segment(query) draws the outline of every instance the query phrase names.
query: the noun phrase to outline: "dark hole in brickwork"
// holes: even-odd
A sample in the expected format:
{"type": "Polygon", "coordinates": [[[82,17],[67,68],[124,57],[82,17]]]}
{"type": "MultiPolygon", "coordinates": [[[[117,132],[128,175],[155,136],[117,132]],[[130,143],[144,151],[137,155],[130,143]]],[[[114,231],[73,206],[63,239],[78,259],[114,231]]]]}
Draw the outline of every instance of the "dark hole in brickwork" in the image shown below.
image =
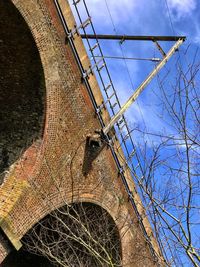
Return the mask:
{"type": "Polygon", "coordinates": [[[121,258],[121,244],[118,230],[114,221],[108,213],[104,209],[97,205],[89,203],[77,203],[69,207],[65,206],[51,213],[43,219],[30,230],[23,239],[23,249],[32,253],[41,254],[43,256],[50,257],[56,266],[60,266],[55,259],[56,259],[63,264],[62,266],[77,267],[97,267],[120,266],[121,258]],[[50,256],[50,252],[54,256],[50,256]]]}
{"type": "Polygon", "coordinates": [[[105,147],[106,143],[101,140],[100,137],[100,136],[96,137],[87,137],[86,139],[85,150],[83,163],[82,172],[84,176],[88,175],[88,174],[92,167],[92,164],[93,162],[100,153],[103,148],[105,147]]]}
{"type": "Polygon", "coordinates": [[[90,142],[90,146],[93,148],[95,148],[98,147],[96,148],[100,147],[101,144],[99,144],[101,143],[95,140],[93,140],[90,142]]]}
{"type": "Polygon", "coordinates": [[[0,266],[3,267],[54,267],[54,266],[47,258],[37,255],[35,255],[23,250],[23,249],[18,250],[20,251],[12,251],[3,262],[0,266]]]}
{"type": "MultiPolygon", "coordinates": [[[[6,235],[0,227],[0,242],[1,244],[5,249],[8,253],[12,251],[13,250],[13,246],[9,239],[8,239],[6,235]]],[[[0,265],[1,267],[1,263],[0,265]]]]}
{"type": "Polygon", "coordinates": [[[43,69],[38,51],[35,42],[26,22],[10,0],[1,0],[0,3],[0,185],[4,175],[3,173],[11,164],[17,160],[26,148],[30,146],[33,141],[41,137],[43,129],[44,99],[45,90],[43,69]]]}

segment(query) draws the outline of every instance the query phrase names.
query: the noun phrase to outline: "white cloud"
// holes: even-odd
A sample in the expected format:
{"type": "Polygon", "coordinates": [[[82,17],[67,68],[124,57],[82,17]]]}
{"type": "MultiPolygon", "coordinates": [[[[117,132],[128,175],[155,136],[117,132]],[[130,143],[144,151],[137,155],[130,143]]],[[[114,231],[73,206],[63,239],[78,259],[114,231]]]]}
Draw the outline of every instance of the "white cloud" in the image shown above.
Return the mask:
{"type": "MultiPolygon", "coordinates": [[[[103,17],[108,20],[110,20],[109,15],[109,11],[116,23],[116,20],[119,21],[123,18],[124,19],[128,19],[128,15],[133,14],[132,12],[137,11],[137,7],[140,6],[140,2],[139,4],[138,1],[123,0],[117,0],[119,1],[113,0],[106,1],[100,0],[87,0],[87,4],[90,8],[91,13],[94,13],[97,17],[101,18],[103,17]]],[[[105,21],[102,22],[105,23],[105,21]]]]}
{"type": "MultiPolygon", "coordinates": [[[[117,31],[120,34],[124,34],[163,35],[170,35],[171,31],[168,15],[166,8],[165,1],[145,0],[107,0],[110,12],[117,31]]],[[[143,63],[135,62],[137,61],[128,62],[129,70],[131,76],[133,80],[134,88],[130,85],[129,78],[125,70],[123,61],[108,61],[108,65],[113,81],[116,86],[117,93],[121,103],[124,103],[130,96],[132,92],[144,78],[147,67],[143,68],[143,63]]],[[[195,28],[190,25],[194,23],[194,19],[190,16],[196,12],[198,0],[167,0],[168,5],[172,16],[176,32],[183,35],[191,34],[191,32],[196,33],[195,42],[199,42],[200,38],[200,32],[198,22],[195,28]],[[186,31],[184,34],[182,30],[186,31]]],[[[144,124],[144,119],[147,129],[151,132],[159,133],[161,131],[167,131],[170,135],[171,131],[162,119],[157,116],[158,112],[155,107],[145,105],[145,103],[141,104],[139,108],[136,102],[126,114],[127,120],[132,124],[144,124]]],[[[89,11],[97,33],[113,33],[113,27],[109,13],[106,4],[106,0],[86,0],[89,11]]],[[[124,42],[123,46],[126,56],[141,57],[154,57],[154,50],[149,49],[152,43],[142,43],[138,44],[131,43],[129,48],[128,46],[128,42],[124,42]]],[[[104,43],[102,44],[103,50],[105,55],[121,55],[119,47],[110,43],[104,43]]],[[[83,8],[81,0],[78,5],[79,9],[83,8]]],[[[85,16],[85,20],[87,15],[82,12],[85,16]]]]}
{"type": "MultiPolygon", "coordinates": [[[[135,1],[137,0],[106,0],[108,1],[102,0],[87,0],[86,3],[90,14],[93,20],[93,22],[97,31],[105,31],[104,29],[108,30],[112,32],[114,27],[117,28],[117,32],[120,31],[120,27],[126,28],[126,30],[133,27],[132,32],[133,32],[135,27],[144,28],[141,24],[144,18],[144,14],[151,14],[148,16],[152,18],[151,10],[156,8],[157,5],[154,4],[154,0],[150,0],[147,4],[146,0],[135,1]],[[114,25],[111,25],[113,21],[114,25]]],[[[78,4],[79,11],[84,10],[83,4],[81,0],[78,4]]],[[[74,10],[73,4],[72,7],[74,10]]]]}
{"type": "Polygon", "coordinates": [[[195,21],[194,24],[194,30],[195,28],[193,39],[194,43],[199,44],[200,44],[200,28],[199,23],[195,21]]]}
{"type": "Polygon", "coordinates": [[[192,13],[195,9],[197,5],[197,1],[195,0],[168,0],[168,4],[169,8],[174,14],[172,15],[178,19],[185,16],[191,15],[192,13]]]}

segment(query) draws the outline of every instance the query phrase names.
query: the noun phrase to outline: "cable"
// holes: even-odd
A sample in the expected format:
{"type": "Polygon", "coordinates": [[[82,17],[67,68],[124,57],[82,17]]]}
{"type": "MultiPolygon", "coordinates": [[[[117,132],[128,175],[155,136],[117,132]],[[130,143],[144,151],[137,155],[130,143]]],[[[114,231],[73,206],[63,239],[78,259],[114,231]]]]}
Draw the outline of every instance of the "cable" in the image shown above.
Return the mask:
{"type": "MultiPolygon", "coordinates": [[[[132,143],[133,149],[135,150],[135,154],[137,163],[139,166],[141,174],[143,175],[142,166],[142,161],[140,155],[142,155],[140,148],[135,149],[135,146],[133,142],[132,143]]],[[[127,71],[131,86],[134,88],[133,82],[131,77],[129,69],[127,63],[125,59],[125,55],[121,45],[120,46],[120,42],[119,45],[121,52],[122,56],[124,59],[125,66],[127,71]]],[[[110,11],[107,0],[105,0],[106,6],[112,23],[113,27],[114,30],[117,35],[117,31],[114,23],[114,19],[112,17],[111,11],[110,11]]],[[[139,109],[139,112],[141,116],[145,129],[147,132],[147,127],[144,118],[139,102],[136,100],[137,105],[139,109]]],[[[129,133],[130,133],[130,130],[128,128],[128,133],[132,141],[132,138],[129,133]]],[[[150,139],[148,135],[147,134],[147,138],[150,144],[150,139]]],[[[132,162],[132,166],[133,170],[135,169],[132,162]]],[[[131,161],[133,162],[133,158],[131,161]]]]}
{"type": "MultiPolygon", "coordinates": [[[[164,0],[165,2],[166,8],[167,6],[167,11],[170,23],[171,28],[174,35],[176,35],[175,27],[174,27],[171,14],[170,12],[169,3],[168,5],[168,0],[164,0]]],[[[178,51],[179,57],[181,57],[179,49],[178,51]]],[[[178,58],[179,63],[180,62],[180,58],[178,58]]]]}
{"type": "MultiPolygon", "coordinates": [[[[123,59],[124,59],[127,70],[132,87],[133,85],[133,84],[130,74],[127,64],[125,59],[126,59],[122,48],[121,47],[122,46],[120,46],[123,57],[123,59]]],[[[116,31],[116,28],[114,24],[114,20],[113,19],[110,11],[108,5],[107,1],[105,0],[109,15],[110,15],[114,30],[116,31]]],[[[146,130],[147,129],[143,116],[143,115],[140,108],[139,104],[137,103],[141,114],[142,116],[143,121],[145,125],[146,130]]],[[[173,27],[172,20],[171,22],[171,26],[173,27]]],[[[167,259],[167,256],[165,252],[165,256],[167,259]]],[[[164,236],[166,236],[166,235],[163,231],[164,236]]],[[[169,243],[168,245],[169,249],[170,249],[169,243]]],[[[147,137],[148,139],[148,136],[147,137]]],[[[163,249],[162,250],[163,252],[163,249]]],[[[172,254],[172,251],[171,252],[172,254]]]]}
{"type": "Polygon", "coordinates": [[[174,35],[176,34],[175,31],[172,21],[172,20],[169,7],[168,2],[168,0],[164,0],[166,5],[169,19],[172,30],[174,35]]]}
{"type": "MultiPolygon", "coordinates": [[[[120,51],[121,49],[122,56],[124,59],[125,66],[127,71],[130,82],[132,88],[134,88],[134,86],[131,76],[126,60],[125,54],[122,48],[122,46],[119,42],[120,51]]],[[[108,12],[113,26],[113,28],[116,34],[117,34],[117,31],[115,26],[114,19],[112,17],[111,11],[110,11],[107,0],[103,0],[105,1],[108,12]]],[[[141,117],[145,127],[146,130],[147,128],[144,118],[140,105],[137,99],[136,102],[138,106],[141,117]]],[[[149,139],[149,143],[150,141],[149,137],[147,137],[147,138],[149,139]]]]}
{"type": "MultiPolygon", "coordinates": [[[[138,164],[139,164],[141,171],[142,173],[141,161],[139,157],[140,156],[136,154],[136,159],[138,164]]],[[[131,137],[129,133],[130,133],[130,131],[127,125],[126,126],[126,130],[127,128],[128,135],[130,138],[132,146],[134,147],[134,144],[131,137]]],[[[122,136],[122,139],[124,143],[124,145],[125,147],[127,143],[126,143],[124,138],[126,138],[122,136]]],[[[127,183],[127,180],[126,182],[124,177],[123,175],[122,179],[125,184],[125,187],[127,183]]],[[[127,192],[130,193],[128,188],[126,186],[127,192]]],[[[141,224],[141,228],[143,227],[144,229],[144,226],[145,225],[141,224]]],[[[85,32],[85,29],[82,30],[85,32]]],[[[93,27],[91,23],[92,29],[93,27]]],[[[115,158],[116,158],[115,154],[114,157],[115,158]]],[[[134,170],[134,166],[132,169],[134,170]]],[[[83,1],[84,3],[86,2],[84,1],[83,1]]],[[[119,129],[120,129],[120,128],[118,125],[119,129]]],[[[123,50],[122,53],[123,55],[123,50]]],[[[128,68],[127,70],[129,71],[128,68]]],[[[131,79],[130,80],[132,83],[131,79]]],[[[120,131],[119,133],[121,134],[120,131]]],[[[114,27],[115,29],[115,26],[114,27]]],[[[125,122],[125,119],[124,120],[125,122]]]]}

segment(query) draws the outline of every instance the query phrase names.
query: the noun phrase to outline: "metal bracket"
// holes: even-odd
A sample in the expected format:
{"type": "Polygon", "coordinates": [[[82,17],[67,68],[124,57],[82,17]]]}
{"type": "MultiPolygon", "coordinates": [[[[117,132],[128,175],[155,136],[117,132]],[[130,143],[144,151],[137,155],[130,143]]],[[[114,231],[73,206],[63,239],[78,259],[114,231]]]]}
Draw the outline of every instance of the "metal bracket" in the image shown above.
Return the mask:
{"type": "Polygon", "coordinates": [[[119,42],[121,45],[122,45],[125,40],[125,34],[119,42]]]}
{"type": "Polygon", "coordinates": [[[152,41],[156,44],[156,46],[164,58],[165,56],[166,58],[166,54],[160,45],[156,40],[152,41]]]}
{"type": "Polygon", "coordinates": [[[93,70],[92,70],[91,66],[87,69],[89,70],[85,70],[82,75],[83,75],[83,79],[89,78],[90,74],[93,74],[93,70]]]}
{"type": "Polygon", "coordinates": [[[74,36],[75,34],[80,35],[79,30],[82,29],[86,28],[90,23],[91,25],[91,19],[89,16],[82,24],[77,27],[76,24],[73,29],[72,28],[68,34],[68,38],[74,38],[74,36]]]}
{"type": "Polygon", "coordinates": [[[106,101],[102,102],[102,103],[99,107],[100,111],[101,110],[104,108],[106,108],[106,104],[111,100],[114,95],[115,97],[115,93],[113,92],[111,96],[106,99],[106,101]]]}
{"type": "Polygon", "coordinates": [[[93,71],[96,67],[99,72],[103,67],[103,64],[99,69],[98,66],[101,61],[103,61],[103,58],[102,58],[92,66],[89,67],[87,71],[86,69],[85,72],[83,74],[83,79],[87,78],[90,74],[93,74],[93,71]]]}
{"type": "Polygon", "coordinates": [[[119,174],[122,175],[125,171],[124,166],[121,166],[119,170],[119,174]]]}
{"type": "Polygon", "coordinates": [[[177,50],[182,43],[184,42],[185,38],[180,38],[172,47],[168,52],[166,55],[162,60],[153,70],[147,77],[137,88],[133,94],[115,115],[111,119],[107,126],[106,125],[103,129],[104,134],[107,134],[114,125],[121,117],[125,112],[132,104],[138,97],[150,82],[160,70],[166,63],[177,50]]]}
{"type": "Polygon", "coordinates": [[[77,5],[81,0],[75,0],[77,1],[73,0],[73,5],[77,5]]]}

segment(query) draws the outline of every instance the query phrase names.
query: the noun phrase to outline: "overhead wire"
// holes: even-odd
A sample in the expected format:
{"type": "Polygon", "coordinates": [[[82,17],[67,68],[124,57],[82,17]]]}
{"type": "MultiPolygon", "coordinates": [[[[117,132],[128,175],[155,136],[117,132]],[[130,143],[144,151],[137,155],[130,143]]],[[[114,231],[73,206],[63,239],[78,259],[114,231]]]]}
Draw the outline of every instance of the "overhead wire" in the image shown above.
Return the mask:
{"type": "MultiPolygon", "coordinates": [[[[114,29],[116,29],[115,26],[114,24],[114,29]]],[[[123,54],[123,49],[122,51],[122,56],[123,54]]],[[[139,160],[139,161],[141,164],[141,160],[139,160]]],[[[131,80],[130,80],[131,82],[133,81],[131,80]]],[[[136,159],[138,160],[138,158],[136,159]]],[[[129,69],[128,70],[129,72],[129,69]]]]}
{"type": "MultiPolygon", "coordinates": [[[[133,147],[134,147],[134,145],[131,137],[129,133],[129,129],[127,125],[125,123],[127,131],[130,137],[130,140],[133,147]]],[[[145,234],[145,238],[146,236],[146,231],[143,224],[140,221],[141,225],[140,225],[145,234]]],[[[154,256],[154,250],[152,246],[151,241],[149,245],[150,247],[151,252],[154,256]]],[[[124,176],[125,175],[121,175],[125,186],[126,187],[127,182],[123,179],[125,179],[124,176]]],[[[133,208],[136,209],[136,214],[138,214],[137,208],[135,207],[135,203],[132,202],[133,208]]],[[[123,137],[122,139],[124,143],[125,148],[126,148],[126,144],[127,145],[124,138],[126,137],[123,137]]],[[[89,15],[87,7],[85,1],[83,0],[85,7],[87,10],[88,15],[89,15]]],[[[95,34],[95,31],[93,27],[92,22],[91,24],[92,28],[95,34]]],[[[140,162],[140,159],[139,161],[137,157],[137,161],[140,162]]],[[[120,174],[121,172],[121,166],[120,168],[120,174]]],[[[124,118],[124,122],[126,121],[124,117],[123,120],[124,118]]],[[[116,164],[118,161],[117,159],[116,164]]],[[[116,156],[113,157],[116,158],[116,156]]],[[[77,11],[79,14],[78,10],[77,11]]],[[[120,107],[120,102],[119,105],[120,107]]],[[[119,133],[121,134],[120,131],[119,133]]],[[[80,17],[80,14],[79,15],[80,17]]],[[[99,47],[100,49],[100,46],[99,47]]],[[[119,128],[119,125],[118,126],[119,128]]],[[[111,150],[112,152],[112,149],[111,150]]],[[[149,243],[149,240],[148,241],[149,243]]]]}
{"type": "MultiPolygon", "coordinates": [[[[129,78],[132,88],[134,88],[133,82],[131,77],[129,69],[127,64],[125,55],[121,45],[120,46],[120,42],[119,44],[122,55],[123,60],[124,59],[125,64],[129,78]]],[[[108,5],[107,0],[105,0],[106,6],[113,26],[113,28],[117,35],[117,32],[111,12],[108,5]]],[[[143,121],[143,122],[145,126],[146,131],[147,129],[147,127],[144,119],[143,114],[141,110],[140,105],[136,99],[136,101],[143,121]]],[[[158,241],[159,246],[165,257],[168,262],[168,258],[162,245],[161,246],[161,242],[158,241]]],[[[128,165],[128,161],[126,164],[130,170],[132,174],[133,171],[132,168],[128,165]]],[[[141,188],[140,189],[142,194],[142,198],[145,203],[145,196],[143,196],[143,192],[141,188]]],[[[141,161],[141,159],[139,155],[136,157],[141,161]]],[[[151,217],[151,215],[149,212],[149,215],[152,221],[154,220],[151,217]]],[[[147,138],[149,139],[149,143],[150,141],[149,137],[147,134],[147,138]]],[[[164,233],[163,234],[166,238],[166,234],[164,233]]],[[[141,150],[140,153],[141,154],[142,154],[141,150]]],[[[138,155],[137,151],[136,152],[138,155]]],[[[141,162],[139,163],[141,164],[141,162]]]]}
{"type": "MultiPolygon", "coordinates": [[[[133,142],[133,137],[130,136],[135,153],[137,162],[137,164],[139,164],[140,169],[142,176],[144,176],[143,173],[142,162],[141,157],[142,153],[140,149],[140,146],[136,151],[135,146],[135,144],[133,142]],[[138,149],[139,153],[137,151],[138,149]]],[[[120,46],[120,42],[119,45],[121,52],[122,56],[124,60],[125,65],[129,79],[132,88],[133,90],[134,86],[129,69],[127,63],[126,58],[125,60],[125,55],[121,45],[120,46]]],[[[115,25],[114,20],[111,13],[107,0],[105,0],[106,7],[113,27],[114,32],[117,34],[117,30],[115,25]]],[[[141,108],[137,100],[136,100],[142,120],[145,126],[145,129],[147,129],[147,127],[144,119],[143,114],[141,110],[141,108]]],[[[131,159],[132,163],[132,166],[134,170],[133,162],[133,159],[131,159]]],[[[130,135],[130,132],[128,128],[128,134],[130,135]]],[[[146,137],[149,139],[149,136],[146,137]]]]}
{"type": "MultiPolygon", "coordinates": [[[[169,0],[164,0],[165,2],[165,3],[167,10],[169,20],[172,32],[173,32],[173,35],[176,35],[177,33],[174,26],[174,21],[173,23],[172,17],[169,6],[168,1],[169,0]]],[[[180,64],[180,52],[178,48],[178,51],[177,51],[179,55],[179,56],[178,60],[180,64]]]]}
{"type": "Polygon", "coordinates": [[[174,35],[176,34],[173,24],[171,16],[169,7],[168,0],[164,0],[166,5],[168,15],[171,27],[172,31],[174,35]]]}
{"type": "MultiPolygon", "coordinates": [[[[164,0],[167,11],[169,22],[171,29],[173,33],[173,35],[176,35],[176,31],[174,25],[171,14],[168,2],[168,0],[164,0]]],[[[167,237],[166,229],[162,228],[162,230],[163,234],[166,239],[168,248],[168,250],[172,258],[173,258],[174,252],[173,253],[170,243],[169,245],[169,241],[167,237]]],[[[179,56],[177,60],[180,64],[181,65],[182,65],[180,60],[181,54],[180,56],[180,52],[179,50],[177,51],[179,56]]],[[[160,84],[163,82],[161,82],[159,73],[158,72],[157,79],[158,83],[160,84]]],[[[180,262],[178,263],[175,261],[173,261],[173,264],[178,267],[180,262]]],[[[169,72],[171,70],[169,69],[165,66],[164,68],[169,72]]],[[[165,255],[166,255],[168,259],[169,258],[169,254],[168,256],[166,251],[165,255]]],[[[180,259],[178,256],[178,261],[180,261],[180,259]]]]}
{"type": "MultiPolygon", "coordinates": [[[[122,56],[124,60],[125,65],[129,79],[132,89],[134,89],[134,86],[133,81],[131,77],[130,71],[127,63],[125,54],[122,47],[122,45],[119,41],[119,45],[121,52],[122,56]]],[[[113,28],[116,34],[118,33],[116,28],[115,23],[110,10],[107,0],[104,0],[106,5],[107,10],[110,17],[111,23],[112,21],[113,28]]],[[[147,130],[147,126],[145,121],[144,116],[142,111],[138,100],[136,100],[136,101],[139,111],[141,118],[145,127],[145,130],[147,130]]],[[[148,136],[147,137],[150,143],[150,140],[148,136]]]]}
{"type": "MultiPolygon", "coordinates": [[[[125,64],[132,87],[133,87],[133,84],[129,69],[126,61],[127,58],[126,58],[123,50],[121,46],[120,47],[121,51],[125,64]]],[[[111,19],[114,31],[117,33],[117,32],[111,12],[108,5],[107,0],[105,0],[106,5],[110,18],[111,19]]],[[[142,112],[139,104],[137,100],[137,103],[144,123],[145,127],[146,130],[147,128],[142,112]]],[[[171,26],[174,33],[175,33],[175,32],[172,21],[170,14],[171,13],[169,13],[169,17],[171,26]]],[[[168,241],[166,237],[167,236],[164,230],[165,229],[162,229],[163,233],[164,236],[167,241],[167,244],[168,242],[168,241]]],[[[164,253],[167,260],[168,260],[168,257],[163,248],[162,249],[162,250],[164,253]]],[[[168,11],[169,12],[169,8],[167,2],[167,0],[165,0],[167,5],[168,11]]],[[[171,253],[172,253],[171,248],[168,244],[168,247],[171,253]]],[[[149,137],[147,134],[147,138],[149,139],[149,137]]]]}

